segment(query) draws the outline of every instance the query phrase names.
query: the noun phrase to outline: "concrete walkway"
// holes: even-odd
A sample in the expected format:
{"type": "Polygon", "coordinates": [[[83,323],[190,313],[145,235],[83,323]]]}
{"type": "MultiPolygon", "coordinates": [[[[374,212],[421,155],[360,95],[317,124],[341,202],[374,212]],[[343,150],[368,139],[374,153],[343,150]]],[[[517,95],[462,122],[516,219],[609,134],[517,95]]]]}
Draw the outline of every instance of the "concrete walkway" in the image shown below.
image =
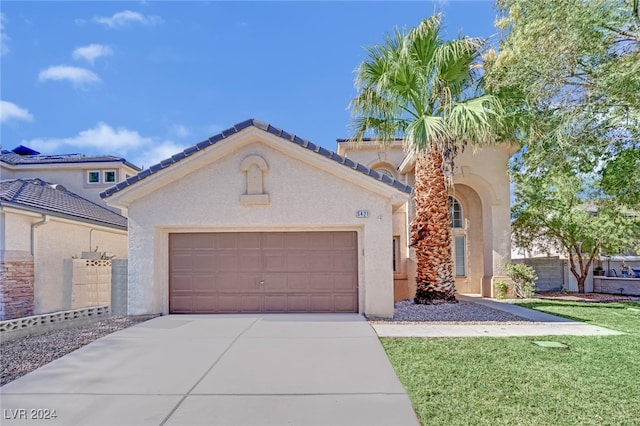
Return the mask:
{"type": "Polygon", "coordinates": [[[513,324],[509,323],[501,324],[485,324],[479,323],[457,324],[440,323],[412,324],[371,324],[379,337],[509,337],[518,336],[587,335],[617,335],[625,333],[587,324],[525,308],[505,302],[477,297],[458,295],[458,299],[483,305],[495,309],[507,312],[533,322],[529,323],[513,324]]]}
{"type": "Polygon", "coordinates": [[[102,338],[27,375],[0,388],[3,426],[26,424],[69,425],[286,425],[418,425],[417,420],[407,395],[394,372],[373,330],[361,315],[289,315],[227,315],[169,316],[159,317],[102,338]],[[57,418],[45,420],[37,418],[49,414],[53,409],[57,418]]]}

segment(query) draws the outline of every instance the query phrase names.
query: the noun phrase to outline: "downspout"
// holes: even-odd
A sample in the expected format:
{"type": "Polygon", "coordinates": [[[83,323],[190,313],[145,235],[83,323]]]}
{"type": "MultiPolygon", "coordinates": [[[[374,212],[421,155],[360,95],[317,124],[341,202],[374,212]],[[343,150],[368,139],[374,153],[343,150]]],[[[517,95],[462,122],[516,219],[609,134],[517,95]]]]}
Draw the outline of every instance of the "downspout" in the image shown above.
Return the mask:
{"type": "Polygon", "coordinates": [[[35,229],[48,223],[49,223],[50,217],[49,215],[45,214],[42,220],[31,225],[31,255],[34,256],[35,248],[35,229]]]}

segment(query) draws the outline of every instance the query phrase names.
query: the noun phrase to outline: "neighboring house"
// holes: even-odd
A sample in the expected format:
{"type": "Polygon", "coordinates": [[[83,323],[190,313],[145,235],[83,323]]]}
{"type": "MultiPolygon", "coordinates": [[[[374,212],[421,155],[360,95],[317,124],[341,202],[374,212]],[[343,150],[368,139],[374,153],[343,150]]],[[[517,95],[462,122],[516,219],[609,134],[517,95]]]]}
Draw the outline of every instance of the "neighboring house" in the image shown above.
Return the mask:
{"type": "MultiPolygon", "coordinates": [[[[514,152],[513,147],[506,145],[496,145],[477,149],[469,148],[456,156],[453,180],[454,186],[451,192],[451,203],[455,285],[458,293],[480,295],[487,297],[494,297],[493,282],[497,279],[504,279],[504,265],[510,262],[510,193],[507,163],[510,155],[514,152]]],[[[413,185],[415,180],[415,157],[405,152],[401,139],[381,146],[378,141],[369,139],[356,143],[343,139],[338,139],[338,153],[381,173],[409,185],[413,185]]],[[[411,298],[415,295],[415,259],[409,247],[409,226],[416,211],[411,203],[407,208],[394,214],[393,231],[393,265],[396,300],[411,298]]]]}
{"type": "Polygon", "coordinates": [[[52,155],[43,155],[36,151],[21,145],[11,151],[2,150],[0,154],[0,179],[39,178],[45,181],[63,185],[68,190],[80,195],[88,200],[107,207],[98,194],[107,188],[139,172],[140,168],[128,162],[123,158],[111,156],[88,156],[80,154],[52,155]]]}
{"type": "MultiPolygon", "coordinates": [[[[365,143],[358,149],[339,143],[340,155],[258,120],[247,120],[175,155],[108,189],[102,195],[109,205],[127,210],[129,222],[129,314],[174,313],[270,312],[357,312],[372,316],[388,317],[394,314],[394,277],[396,298],[410,294],[412,274],[407,238],[413,178],[413,159],[405,156],[400,143],[383,150],[375,143],[365,143]]],[[[456,253],[460,292],[492,295],[491,281],[499,275],[503,263],[509,261],[509,186],[506,170],[509,149],[495,147],[459,155],[456,179],[454,231],[459,248],[456,253]]]]}
{"type": "Polygon", "coordinates": [[[81,256],[82,252],[98,250],[120,258],[127,258],[127,219],[111,210],[86,199],[59,184],[52,184],[38,178],[7,178],[3,170],[0,187],[0,319],[8,319],[62,310],[71,308],[69,291],[64,288],[65,272],[63,266],[63,260],[81,256]]]}

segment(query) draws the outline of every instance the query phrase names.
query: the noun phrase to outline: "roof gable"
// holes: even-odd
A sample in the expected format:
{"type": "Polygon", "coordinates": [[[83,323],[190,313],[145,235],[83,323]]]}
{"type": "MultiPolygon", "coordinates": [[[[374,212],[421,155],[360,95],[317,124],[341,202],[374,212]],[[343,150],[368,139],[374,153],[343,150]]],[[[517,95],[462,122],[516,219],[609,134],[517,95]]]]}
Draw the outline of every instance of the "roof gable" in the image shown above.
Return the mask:
{"type": "Polygon", "coordinates": [[[27,179],[10,179],[0,181],[0,206],[15,207],[66,218],[121,229],[127,229],[127,219],[120,215],[104,207],[87,200],[79,195],[69,191],[60,185],[54,185],[37,178],[29,178],[27,179]]]}
{"type": "Polygon", "coordinates": [[[309,141],[264,122],[254,119],[248,119],[229,128],[160,162],[150,167],[106,190],[100,194],[102,198],[106,198],[147,178],[185,159],[190,156],[232,136],[249,127],[254,127],[271,134],[291,143],[306,149],[317,155],[336,162],[350,169],[368,176],[406,194],[413,192],[411,187],[365,166],[324,148],[309,141]]]}

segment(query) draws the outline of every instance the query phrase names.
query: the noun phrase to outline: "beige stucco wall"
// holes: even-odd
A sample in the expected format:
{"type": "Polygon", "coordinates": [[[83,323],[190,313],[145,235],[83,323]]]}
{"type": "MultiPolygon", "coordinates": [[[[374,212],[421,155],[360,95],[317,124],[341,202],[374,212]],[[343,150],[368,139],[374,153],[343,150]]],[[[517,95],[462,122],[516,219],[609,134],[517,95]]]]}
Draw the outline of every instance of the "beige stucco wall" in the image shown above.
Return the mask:
{"type": "Polygon", "coordinates": [[[63,296],[63,260],[78,257],[85,251],[98,246],[100,252],[106,252],[114,255],[118,258],[126,258],[128,253],[127,236],[126,231],[118,230],[49,216],[49,222],[35,227],[33,240],[35,246],[31,247],[31,229],[33,224],[43,221],[44,215],[9,208],[2,208],[5,226],[4,250],[11,252],[33,253],[35,274],[34,291],[35,295],[34,310],[35,314],[47,313],[70,308],[63,296]]]}
{"type": "Polygon", "coordinates": [[[388,169],[396,174],[394,177],[402,181],[403,177],[396,170],[398,166],[405,156],[402,142],[396,141],[383,146],[374,141],[363,141],[358,143],[348,142],[339,143],[337,150],[338,154],[345,156],[352,160],[374,169],[381,167],[388,169]]]}
{"type": "MultiPolygon", "coordinates": [[[[111,202],[127,204],[129,220],[129,314],[168,313],[168,233],[175,232],[308,231],[341,230],[356,231],[358,236],[359,311],[374,316],[393,316],[393,273],[389,256],[392,249],[392,214],[394,207],[406,202],[407,196],[388,186],[307,150],[255,129],[249,129],[211,147],[191,160],[185,160],[159,173],[158,182],[171,181],[159,187],[144,188],[144,180],[129,189],[137,189],[138,193],[123,191],[111,202]],[[264,188],[269,197],[269,205],[243,206],[239,199],[246,191],[246,174],[240,171],[242,160],[251,155],[259,155],[266,161],[269,170],[264,176],[264,188]],[[356,210],[369,210],[369,218],[356,218],[356,210]]],[[[155,184],[148,178],[149,185],[155,184]]]]}
{"type": "MultiPolygon", "coordinates": [[[[503,265],[510,262],[510,192],[507,170],[507,163],[512,150],[506,145],[485,147],[481,149],[468,148],[457,156],[455,162],[453,195],[457,197],[462,204],[466,222],[468,275],[464,278],[456,278],[459,292],[480,294],[490,297],[494,296],[493,285],[494,280],[504,278],[503,265]]],[[[396,167],[400,166],[405,156],[401,143],[397,142],[381,149],[374,141],[356,146],[348,143],[339,143],[339,152],[351,159],[370,166],[378,165],[381,158],[395,162],[396,167]]],[[[406,253],[402,270],[407,271],[407,284],[409,288],[409,295],[412,296],[415,284],[415,264],[411,259],[411,250],[404,246],[402,254],[406,253]]],[[[406,234],[409,224],[415,213],[410,202],[406,221],[395,220],[393,232],[395,236],[406,234]]],[[[413,165],[409,162],[405,169],[398,171],[398,178],[410,186],[415,183],[413,165]]]]}
{"type": "Polygon", "coordinates": [[[484,270],[481,294],[486,297],[494,297],[493,281],[505,278],[504,265],[510,263],[511,245],[510,210],[510,192],[507,165],[511,150],[509,146],[490,146],[478,150],[468,149],[456,158],[456,172],[453,183],[466,185],[475,191],[482,201],[484,270]]]}

